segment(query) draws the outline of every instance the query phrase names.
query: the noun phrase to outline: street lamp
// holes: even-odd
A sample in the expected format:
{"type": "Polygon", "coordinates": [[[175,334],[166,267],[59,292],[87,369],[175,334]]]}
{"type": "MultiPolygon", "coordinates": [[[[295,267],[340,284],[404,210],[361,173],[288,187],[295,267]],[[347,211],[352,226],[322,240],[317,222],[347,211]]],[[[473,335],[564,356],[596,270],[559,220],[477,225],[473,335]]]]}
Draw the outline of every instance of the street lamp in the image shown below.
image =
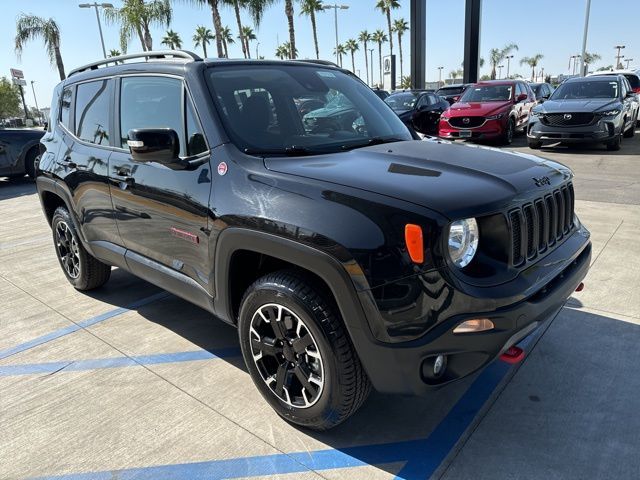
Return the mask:
{"type": "Polygon", "coordinates": [[[438,66],[440,67],[437,67],[439,71],[439,74],[438,87],[440,87],[442,82],[441,81],[442,75],[442,71],[444,67],[442,66],[438,66]]]}
{"type": "Polygon", "coordinates": [[[338,18],[337,13],[338,9],[344,10],[349,9],[349,5],[330,4],[332,5],[325,5],[321,8],[324,10],[334,9],[335,37],[336,51],[336,63],[339,63],[339,57],[338,48],[339,44],[338,31],[338,18]]]}
{"type": "Polygon", "coordinates": [[[107,56],[103,36],[101,25],[100,17],[98,7],[105,8],[114,8],[113,4],[109,3],[99,3],[93,2],[95,3],[87,3],[79,4],[79,8],[89,8],[94,7],[95,9],[98,25],[103,54],[104,57],[106,60],[107,56]]]}
{"type": "Polygon", "coordinates": [[[370,53],[370,61],[371,79],[371,84],[372,88],[374,86],[373,67],[373,53],[375,49],[373,48],[369,48],[371,49],[368,49],[370,53]]]}
{"type": "Polygon", "coordinates": [[[510,66],[510,61],[513,57],[514,59],[514,55],[508,55],[505,57],[507,60],[507,70],[506,77],[509,78],[510,66]]]}
{"type": "Polygon", "coordinates": [[[35,107],[36,105],[36,111],[37,109],[39,119],[41,120],[41,115],[38,104],[35,91],[34,85],[35,81],[33,80],[31,80],[32,92],[33,92],[35,107]]]}
{"type": "Polygon", "coordinates": [[[617,45],[613,48],[617,49],[616,62],[616,69],[618,69],[622,68],[622,63],[621,65],[620,59],[624,57],[621,53],[620,54],[621,50],[625,48],[625,45],[617,45]]]}
{"type": "Polygon", "coordinates": [[[626,68],[628,71],[630,63],[635,59],[632,58],[626,58],[624,61],[627,63],[626,68]]]}
{"type": "Polygon", "coordinates": [[[502,68],[505,66],[503,65],[499,65],[497,66],[498,70],[498,78],[500,79],[502,78],[501,74],[502,68]]]}

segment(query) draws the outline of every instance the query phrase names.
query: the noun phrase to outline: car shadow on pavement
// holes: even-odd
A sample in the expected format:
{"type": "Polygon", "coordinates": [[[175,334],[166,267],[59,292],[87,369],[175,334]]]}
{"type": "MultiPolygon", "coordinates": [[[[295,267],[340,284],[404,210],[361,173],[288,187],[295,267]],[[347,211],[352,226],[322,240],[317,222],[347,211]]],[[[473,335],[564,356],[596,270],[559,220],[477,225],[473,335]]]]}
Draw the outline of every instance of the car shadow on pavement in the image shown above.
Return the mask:
{"type": "Polygon", "coordinates": [[[36,193],[36,189],[35,182],[30,178],[26,176],[17,178],[0,177],[0,200],[34,194],[36,193]]]}

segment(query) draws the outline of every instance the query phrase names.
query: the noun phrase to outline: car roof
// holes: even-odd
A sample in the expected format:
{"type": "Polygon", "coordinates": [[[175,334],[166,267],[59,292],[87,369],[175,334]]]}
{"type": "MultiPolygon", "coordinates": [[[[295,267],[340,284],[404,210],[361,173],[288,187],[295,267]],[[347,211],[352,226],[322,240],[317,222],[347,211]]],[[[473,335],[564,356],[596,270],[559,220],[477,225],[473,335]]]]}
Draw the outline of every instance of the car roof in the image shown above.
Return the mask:
{"type": "Polygon", "coordinates": [[[478,85],[482,86],[491,85],[511,85],[519,81],[522,82],[522,80],[483,80],[485,81],[480,81],[473,84],[471,85],[478,85]]]}
{"type": "Polygon", "coordinates": [[[589,77],[602,75],[609,76],[618,74],[621,75],[634,75],[639,76],[638,72],[632,70],[622,69],[615,69],[613,70],[593,72],[588,74],[589,77]]]}
{"type": "Polygon", "coordinates": [[[611,81],[611,77],[614,76],[618,79],[622,76],[619,74],[602,74],[600,75],[589,75],[586,77],[573,77],[566,80],[562,83],[575,83],[587,80],[594,81],[611,81]]]}
{"type": "Polygon", "coordinates": [[[440,87],[438,90],[446,89],[451,88],[461,88],[469,86],[474,84],[468,83],[464,84],[451,84],[440,87]]]}

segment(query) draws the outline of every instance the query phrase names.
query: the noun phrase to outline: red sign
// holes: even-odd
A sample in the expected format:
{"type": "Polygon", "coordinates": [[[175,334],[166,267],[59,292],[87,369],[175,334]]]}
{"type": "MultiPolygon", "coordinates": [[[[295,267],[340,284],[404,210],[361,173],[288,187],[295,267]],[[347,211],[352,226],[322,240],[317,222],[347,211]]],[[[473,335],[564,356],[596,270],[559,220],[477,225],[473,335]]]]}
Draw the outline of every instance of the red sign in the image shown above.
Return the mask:
{"type": "Polygon", "coordinates": [[[20,79],[24,79],[24,74],[22,70],[11,68],[10,70],[12,78],[20,79]]]}

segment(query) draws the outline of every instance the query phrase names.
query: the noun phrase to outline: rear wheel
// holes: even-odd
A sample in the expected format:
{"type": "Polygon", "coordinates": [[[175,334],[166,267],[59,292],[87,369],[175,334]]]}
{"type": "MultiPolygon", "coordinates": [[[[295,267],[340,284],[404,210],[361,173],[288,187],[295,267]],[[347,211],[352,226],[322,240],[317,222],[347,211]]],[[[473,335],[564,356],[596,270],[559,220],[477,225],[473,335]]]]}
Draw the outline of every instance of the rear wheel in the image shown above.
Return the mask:
{"type": "Polygon", "coordinates": [[[326,430],[344,421],[360,407],[369,394],[370,384],[341,320],[338,310],[329,294],[313,279],[295,271],[280,271],[262,277],[249,287],[242,300],[239,317],[239,333],[243,356],[252,379],[263,396],[280,416],[293,423],[316,430],[326,430]]]}
{"type": "Polygon", "coordinates": [[[95,289],[106,283],[110,277],[111,267],[101,262],[89,254],[82,245],[68,210],[63,207],[59,207],[55,210],[52,220],[52,230],[54,243],[59,262],[68,281],[77,289],[83,291],[95,289]]]}
{"type": "Polygon", "coordinates": [[[25,157],[25,170],[27,174],[31,179],[35,179],[35,165],[38,159],[39,155],[38,147],[32,147],[27,153],[25,157]]]}

